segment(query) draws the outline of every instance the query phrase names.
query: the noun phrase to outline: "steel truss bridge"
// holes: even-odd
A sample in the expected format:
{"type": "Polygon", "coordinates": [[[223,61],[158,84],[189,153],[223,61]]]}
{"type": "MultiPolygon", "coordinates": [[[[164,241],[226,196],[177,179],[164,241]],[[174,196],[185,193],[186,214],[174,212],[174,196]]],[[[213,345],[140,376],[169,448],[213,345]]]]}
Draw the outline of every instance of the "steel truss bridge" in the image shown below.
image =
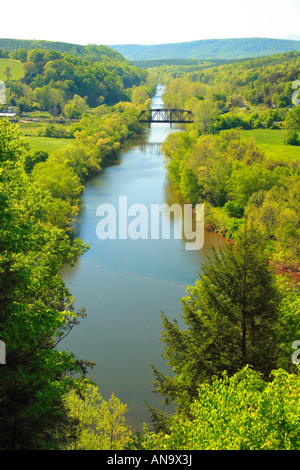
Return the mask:
{"type": "Polygon", "coordinates": [[[151,109],[147,110],[142,110],[138,117],[139,122],[144,123],[149,123],[149,127],[151,123],[170,123],[171,127],[173,123],[194,123],[194,117],[192,112],[187,110],[179,109],[151,109]]]}

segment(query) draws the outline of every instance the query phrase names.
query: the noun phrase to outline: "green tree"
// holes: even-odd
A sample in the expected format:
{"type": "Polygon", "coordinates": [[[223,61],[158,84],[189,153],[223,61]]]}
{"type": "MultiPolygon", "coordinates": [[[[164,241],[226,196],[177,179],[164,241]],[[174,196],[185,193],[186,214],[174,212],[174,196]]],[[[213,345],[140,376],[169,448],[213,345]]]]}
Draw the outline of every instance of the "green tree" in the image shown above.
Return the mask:
{"type": "Polygon", "coordinates": [[[111,450],[113,449],[122,450],[128,441],[130,435],[130,431],[125,419],[125,414],[127,411],[127,405],[122,404],[119,399],[112,394],[109,400],[105,401],[101,395],[97,387],[89,383],[80,393],[72,391],[66,396],[65,401],[71,417],[78,421],[72,441],[71,445],[66,449],[71,450],[111,450]]]}
{"type": "Polygon", "coordinates": [[[300,283],[296,284],[291,283],[285,276],[279,276],[277,281],[281,296],[281,301],[279,307],[279,328],[277,336],[280,346],[280,357],[278,362],[278,366],[290,373],[296,373],[299,368],[292,358],[294,352],[293,345],[294,341],[299,341],[300,337],[300,283]]]}
{"type": "Polygon", "coordinates": [[[251,196],[256,192],[264,190],[268,190],[272,188],[278,179],[278,174],[274,171],[270,170],[257,163],[248,167],[246,165],[232,172],[231,177],[227,184],[228,198],[242,207],[245,207],[251,196]]]}
{"type": "Polygon", "coordinates": [[[188,296],[182,299],[183,313],[182,317],[186,328],[182,330],[176,318],[173,323],[162,313],[163,326],[162,339],[165,345],[164,357],[175,373],[174,378],[166,376],[153,367],[155,388],[164,398],[166,403],[175,402],[180,410],[188,411],[191,401],[196,397],[199,384],[215,376],[219,376],[226,370],[230,376],[248,363],[267,377],[276,364],[278,353],[278,346],[275,335],[278,319],[278,290],[275,284],[275,278],[269,267],[268,262],[261,247],[261,238],[259,233],[244,224],[239,233],[238,248],[228,245],[223,252],[214,250],[203,267],[201,278],[188,291],[188,296]]]}
{"type": "Polygon", "coordinates": [[[131,100],[133,103],[140,104],[144,104],[149,100],[149,96],[145,87],[141,86],[137,87],[133,87],[131,98],[131,100]]]}
{"type": "Polygon", "coordinates": [[[27,174],[30,174],[36,164],[40,162],[45,162],[49,156],[50,155],[46,152],[42,151],[37,151],[33,153],[35,154],[29,154],[25,155],[24,160],[24,168],[27,174]]]}
{"type": "Polygon", "coordinates": [[[264,381],[259,373],[246,366],[231,377],[225,372],[220,378],[216,378],[210,383],[200,384],[197,396],[194,402],[191,406],[189,419],[179,414],[175,414],[171,422],[169,434],[162,433],[158,434],[146,430],[142,439],[134,441],[131,448],[169,450],[283,450],[298,450],[300,445],[300,380],[299,373],[289,374],[283,370],[273,370],[269,382],[264,381]]]}
{"type": "Polygon", "coordinates": [[[71,167],[59,161],[56,157],[51,156],[44,162],[37,163],[32,170],[32,178],[38,184],[42,191],[49,191],[52,196],[70,202],[77,202],[78,197],[84,188],[79,179],[71,167]]]}
{"type": "Polygon", "coordinates": [[[289,97],[284,94],[280,94],[277,101],[277,107],[280,108],[284,108],[290,105],[290,101],[289,97]]]}
{"type": "Polygon", "coordinates": [[[286,141],[284,142],[288,145],[290,145],[299,146],[300,144],[299,133],[294,129],[290,129],[287,133],[286,141]]]}
{"type": "Polygon", "coordinates": [[[200,202],[200,196],[202,187],[199,185],[197,176],[193,170],[189,167],[184,167],[181,174],[180,185],[180,189],[181,193],[186,201],[194,205],[200,202]]]}
{"type": "Polygon", "coordinates": [[[11,67],[7,65],[4,68],[3,72],[5,76],[7,81],[10,79],[11,73],[11,67]]]}
{"type": "Polygon", "coordinates": [[[24,171],[22,153],[24,148],[17,127],[6,121],[0,120],[0,306],[0,336],[6,347],[6,364],[0,367],[0,449],[5,450],[58,449],[68,438],[69,429],[73,422],[68,415],[63,400],[64,395],[71,389],[76,388],[86,370],[86,362],[74,359],[72,352],[57,351],[57,345],[84,316],[84,311],[74,311],[74,300],[59,275],[59,271],[64,264],[73,262],[87,249],[79,239],[72,244],[64,231],[43,222],[40,216],[44,209],[44,201],[47,196],[30,180],[24,171]],[[75,373],[79,374],[77,380],[71,376],[75,373]]]}
{"type": "Polygon", "coordinates": [[[217,108],[216,103],[214,103],[210,100],[207,99],[203,101],[198,101],[194,109],[193,110],[195,122],[195,126],[198,128],[201,133],[209,133],[213,131],[214,124],[219,114],[219,112],[217,108]]]}
{"type": "Polygon", "coordinates": [[[284,122],[284,124],[287,129],[298,130],[300,129],[300,105],[296,106],[288,113],[284,122]]]}
{"type": "Polygon", "coordinates": [[[65,103],[65,96],[63,91],[59,89],[54,88],[48,85],[41,87],[36,87],[33,94],[33,99],[39,103],[40,109],[48,111],[54,115],[59,113],[65,103]]]}
{"type": "Polygon", "coordinates": [[[77,119],[81,118],[83,114],[88,108],[85,98],[81,98],[80,96],[76,95],[74,95],[73,99],[66,104],[64,108],[64,114],[67,118],[72,119],[77,119]]]}

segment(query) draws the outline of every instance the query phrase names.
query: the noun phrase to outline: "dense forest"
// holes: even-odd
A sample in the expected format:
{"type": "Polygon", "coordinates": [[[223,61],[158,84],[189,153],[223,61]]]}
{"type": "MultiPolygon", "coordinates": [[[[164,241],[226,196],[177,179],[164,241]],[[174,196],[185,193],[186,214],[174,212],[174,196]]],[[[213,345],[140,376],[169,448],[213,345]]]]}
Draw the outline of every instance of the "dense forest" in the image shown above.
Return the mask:
{"type": "Polygon", "coordinates": [[[6,38],[0,38],[0,48],[6,56],[9,56],[11,52],[14,55],[24,54],[24,50],[28,51],[33,49],[54,50],[60,53],[65,53],[70,54],[76,57],[86,58],[93,61],[99,61],[104,56],[105,56],[123,61],[124,57],[109,47],[102,45],[89,45],[83,46],[83,45],[61,42],[38,40],[26,40],[6,38]]]}
{"type": "Polygon", "coordinates": [[[300,236],[299,227],[299,155],[300,107],[293,104],[294,86],[300,75],[300,55],[296,53],[288,53],[265,58],[219,66],[196,72],[182,71],[182,76],[175,78],[164,68],[167,85],[165,99],[168,106],[193,110],[194,122],[186,131],[169,136],[163,145],[169,177],[184,199],[194,204],[201,202],[206,202],[206,221],[232,240],[246,219],[253,220],[261,230],[265,244],[273,261],[283,267],[299,273],[300,236]],[[282,154],[274,153],[275,145],[266,153],[256,141],[257,132],[264,132],[272,144],[273,135],[280,135],[282,142],[282,154]],[[296,153],[291,154],[292,149],[296,149],[296,153]]]}
{"type": "Polygon", "coordinates": [[[294,52],[231,63],[202,63],[153,64],[148,70],[135,67],[117,53],[101,46],[88,46],[83,50],[58,50],[43,43],[26,47],[24,42],[15,50],[0,42],[2,58],[22,64],[22,72],[13,77],[13,70],[5,68],[8,105],[17,108],[20,114],[20,124],[0,119],[0,329],[0,339],[6,347],[6,362],[0,366],[0,449],[5,450],[76,450],[125,449],[129,450],[226,449],[300,449],[299,399],[299,287],[288,277],[275,274],[272,264],[294,273],[299,273],[300,228],[299,217],[300,106],[293,101],[300,76],[300,54],[294,52]],[[201,277],[181,301],[184,328],[161,312],[165,362],[172,367],[173,376],[164,375],[153,364],[154,388],[166,404],[172,404],[176,412],[164,413],[148,404],[154,427],[141,433],[130,430],[125,420],[126,406],[114,395],[105,401],[89,374],[93,365],[67,351],[59,352],[57,346],[86,315],[84,308],[75,311],[74,299],[59,275],[62,265],[74,263],[89,247],[83,241],[70,236],[73,221],[80,209],[80,198],[87,180],[113,161],[126,140],[144,131],[137,118],[140,111],[149,105],[158,79],[166,84],[164,99],[167,106],[191,109],[195,120],[183,131],[170,134],[163,145],[168,178],[185,202],[205,204],[205,219],[210,228],[219,231],[231,241],[223,251],[214,250],[203,267],[201,277]],[[34,152],[24,137],[31,123],[41,136],[64,143],[51,152],[43,147],[34,152]],[[259,139],[261,131],[269,140],[267,153],[259,139]],[[272,142],[279,131],[282,145],[272,142]],[[23,120],[24,116],[39,122],[23,120]]]}
{"type": "MultiPolygon", "coordinates": [[[[109,105],[130,99],[129,90],[134,86],[139,86],[146,77],[144,70],[133,67],[116,53],[108,54],[99,47],[90,48],[92,58],[86,59],[76,57],[68,53],[61,53],[53,49],[32,49],[28,50],[20,49],[10,52],[9,57],[22,62],[24,76],[19,80],[10,80],[9,69],[6,68],[7,74],[6,86],[7,90],[7,105],[17,107],[20,112],[29,112],[37,109],[50,112],[54,116],[59,115],[65,111],[65,106],[77,96],[81,97],[85,104],[89,107],[94,108],[104,103],[109,105]]],[[[69,111],[65,113],[68,117],[81,117],[69,111]]],[[[2,57],[8,54],[2,51],[2,57]]]]}

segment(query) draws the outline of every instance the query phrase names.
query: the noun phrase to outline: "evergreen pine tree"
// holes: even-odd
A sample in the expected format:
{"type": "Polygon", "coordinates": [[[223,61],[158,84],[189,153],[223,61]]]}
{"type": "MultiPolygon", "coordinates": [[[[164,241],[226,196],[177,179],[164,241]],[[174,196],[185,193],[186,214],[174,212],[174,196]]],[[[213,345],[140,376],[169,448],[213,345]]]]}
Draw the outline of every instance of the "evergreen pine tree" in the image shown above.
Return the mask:
{"type": "Polygon", "coordinates": [[[166,315],[162,313],[162,339],[165,345],[164,357],[174,372],[174,377],[166,376],[153,367],[155,390],[163,396],[166,403],[176,403],[181,411],[187,411],[192,400],[196,397],[199,384],[221,375],[225,370],[231,376],[247,364],[260,371],[267,380],[271,371],[276,365],[278,350],[275,334],[277,322],[279,294],[275,284],[275,279],[263,250],[259,233],[245,224],[241,230],[236,246],[228,245],[223,251],[214,249],[203,267],[201,276],[194,286],[188,289],[188,295],[182,299],[183,318],[186,328],[181,328],[177,319],[172,322],[167,319],[166,315]]]}

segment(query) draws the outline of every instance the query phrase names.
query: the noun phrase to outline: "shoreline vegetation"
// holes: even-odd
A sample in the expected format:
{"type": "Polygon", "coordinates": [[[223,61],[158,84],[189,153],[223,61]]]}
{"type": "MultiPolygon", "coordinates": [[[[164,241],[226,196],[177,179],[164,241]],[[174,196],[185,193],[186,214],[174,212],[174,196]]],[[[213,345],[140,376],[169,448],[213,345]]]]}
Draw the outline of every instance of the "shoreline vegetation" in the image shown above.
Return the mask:
{"type": "Polygon", "coordinates": [[[299,268],[300,231],[299,216],[300,106],[292,103],[293,85],[300,77],[300,53],[292,52],[256,59],[191,69],[189,64],[163,65],[140,69],[107,47],[88,46],[80,50],[58,51],[53,48],[17,49],[10,52],[1,50],[7,94],[7,106],[15,108],[35,121],[17,124],[0,119],[0,288],[1,299],[0,338],[6,346],[6,363],[0,367],[0,448],[4,450],[108,450],[300,449],[299,376],[299,323],[300,287],[274,274],[269,263],[297,272],[299,268]],[[125,143],[144,129],[137,119],[139,111],[149,105],[158,82],[166,85],[164,100],[167,106],[192,110],[196,121],[183,131],[170,134],[162,146],[169,179],[183,200],[194,205],[202,201],[206,208],[206,222],[229,241],[223,251],[214,251],[203,267],[202,275],[181,300],[185,328],[161,314],[165,361],[172,368],[172,377],[165,376],[152,365],[154,387],[166,404],[174,404],[175,412],[169,415],[148,405],[154,430],[145,426],[142,434],[128,428],[125,417],[127,407],[113,395],[107,402],[89,376],[93,363],[77,358],[69,351],[57,351],[57,345],[87,315],[83,307],[75,311],[73,298],[59,275],[62,266],[76,261],[89,247],[80,239],[71,239],[71,224],[80,209],[80,198],[86,182],[113,160],[125,143]],[[278,144],[278,132],[285,133],[283,145],[278,144]],[[9,60],[18,61],[18,67],[10,69],[9,60]],[[25,137],[35,143],[31,150],[25,137]],[[49,142],[57,142],[50,151],[49,142]]]}
{"type": "Polygon", "coordinates": [[[260,229],[263,242],[272,263],[282,270],[299,275],[300,271],[299,257],[300,249],[299,215],[300,211],[299,190],[300,156],[299,136],[300,126],[300,106],[294,106],[291,101],[294,91],[293,85],[299,76],[300,53],[289,53],[232,64],[224,65],[195,72],[186,72],[184,66],[178,68],[176,76],[171,67],[154,68],[153,73],[166,83],[164,98],[167,106],[192,110],[195,118],[193,124],[187,126],[185,131],[168,137],[162,146],[169,178],[180,195],[188,202],[194,204],[201,202],[205,204],[206,221],[209,226],[229,240],[234,240],[239,229],[246,219],[253,221],[260,229]]]}
{"type": "Polygon", "coordinates": [[[22,78],[13,76],[9,63],[5,62],[6,86],[6,105],[2,105],[2,112],[11,107],[33,121],[15,123],[5,118],[0,119],[0,288],[1,301],[0,322],[0,340],[6,347],[5,364],[0,366],[0,449],[5,450],[44,450],[80,448],[79,436],[94,423],[101,436],[89,444],[85,437],[84,448],[122,448],[128,440],[130,432],[124,418],[127,408],[114,395],[106,402],[89,376],[94,363],[75,357],[71,351],[58,351],[57,346],[86,315],[84,307],[75,310],[73,297],[64,284],[59,274],[62,266],[73,263],[90,247],[81,240],[71,237],[71,224],[80,209],[80,196],[84,190],[86,181],[101,170],[119,151],[129,138],[144,131],[137,119],[141,107],[148,106],[156,86],[155,80],[131,65],[122,57],[107,48],[89,48],[89,60],[51,50],[13,51],[14,59],[21,62],[24,73],[22,78]],[[88,402],[91,412],[85,425],[82,414],[77,415],[80,404],[87,410],[88,402]],[[35,150],[27,145],[33,135],[35,140],[35,150]]]}

